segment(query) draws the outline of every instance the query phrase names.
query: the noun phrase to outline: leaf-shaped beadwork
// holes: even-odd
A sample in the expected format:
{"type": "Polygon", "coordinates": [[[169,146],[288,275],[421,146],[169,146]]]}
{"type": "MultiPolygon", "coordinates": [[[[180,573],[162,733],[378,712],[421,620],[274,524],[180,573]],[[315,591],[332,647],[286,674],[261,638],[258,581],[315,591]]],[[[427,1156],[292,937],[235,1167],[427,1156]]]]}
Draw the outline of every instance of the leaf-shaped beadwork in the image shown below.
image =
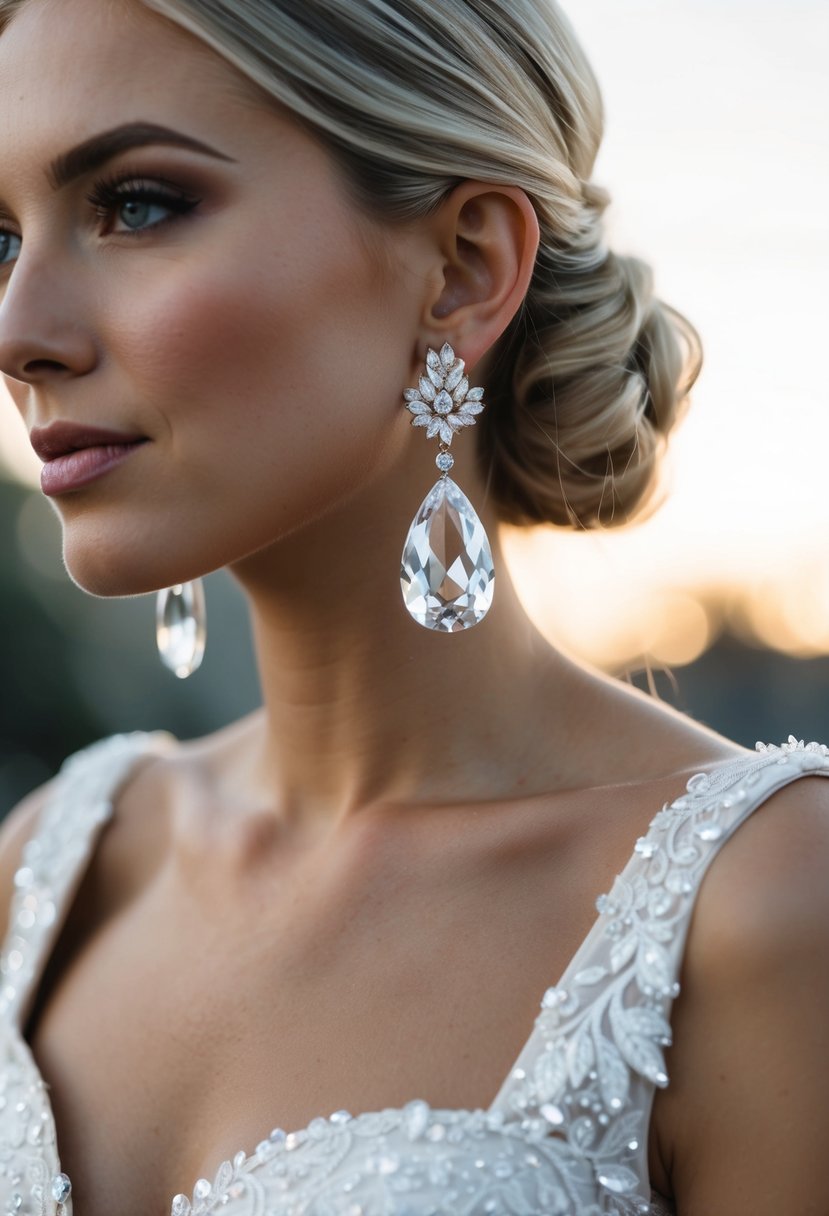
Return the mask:
{"type": "Polygon", "coordinates": [[[568,1069],[571,1082],[574,1087],[579,1087],[593,1065],[594,1059],[594,1052],[592,1039],[588,1027],[584,1027],[569,1041],[567,1054],[568,1062],[568,1069]]]}
{"type": "Polygon", "coordinates": [[[640,985],[645,992],[652,990],[658,993],[669,994],[673,983],[671,960],[666,950],[655,941],[655,939],[640,945],[637,955],[637,974],[640,985]]]}
{"type": "Polygon", "coordinates": [[[535,1070],[535,1081],[540,1101],[550,1103],[556,1101],[562,1093],[567,1082],[568,1072],[566,1049],[563,1044],[556,1044],[553,1050],[541,1052],[535,1070]]]}
{"type": "Polygon", "coordinates": [[[670,1025],[666,1018],[658,1011],[646,1006],[634,1006],[624,1011],[625,1024],[632,1033],[649,1037],[666,1045],[670,1045],[672,1038],[672,1034],[670,1025]]]}
{"type": "Polygon", "coordinates": [[[663,1214],[663,1206],[641,1190],[647,1179],[648,1128],[646,1114],[651,1110],[653,1089],[669,1084],[663,1050],[671,1044],[670,1005],[679,992],[677,977],[685,935],[702,874],[721,843],[771,789],[798,775],[814,771],[829,775],[829,748],[819,744],[806,745],[794,737],[779,747],[761,745],[759,758],[742,757],[708,774],[695,774],[682,794],[655,814],[646,835],[640,836],[629,863],[614,881],[611,891],[595,900],[599,919],[568,970],[544,995],[533,1038],[518,1058],[496,1101],[530,1120],[535,1114],[594,1163],[597,1181],[604,1193],[598,1211],[623,1216],[663,1214]]]}
{"type": "Polygon", "coordinates": [[[611,1165],[603,1168],[598,1175],[598,1180],[602,1186],[617,1194],[630,1193],[635,1189],[638,1180],[635,1174],[627,1167],[611,1165]]]}
{"type": "Polygon", "coordinates": [[[611,968],[614,973],[619,972],[629,961],[633,956],[636,950],[637,944],[635,932],[631,932],[614,944],[611,950],[611,968]]]}
{"type": "Polygon", "coordinates": [[[638,1073],[654,1083],[663,1085],[667,1083],[662,1052],[653,1041],[640,1032],[638,1025],[630,1021],[628,1015],[629,1011],[622,1008],[616,999],[610,1005],[610,1019],[615,1043],[623,1059],[638,1073]]]}
{"type": "Polygon", "coordinates": [[[607,1110],[615,1111],[621,1109],[627,1099],[629,1088],[629,1072],[619,1051],[607,1038],[600,1034],[597,1038],[597,1061],[598,1081],[604,1103],[607,1110]]]}
{"type": "Polygon", "coordinates": [[[604,979],[607,975],[607,969],[602,966],[595,966],[584,969],[575,975],[574,980],[576,984],[589,986],[597,983],[604,979]]]}

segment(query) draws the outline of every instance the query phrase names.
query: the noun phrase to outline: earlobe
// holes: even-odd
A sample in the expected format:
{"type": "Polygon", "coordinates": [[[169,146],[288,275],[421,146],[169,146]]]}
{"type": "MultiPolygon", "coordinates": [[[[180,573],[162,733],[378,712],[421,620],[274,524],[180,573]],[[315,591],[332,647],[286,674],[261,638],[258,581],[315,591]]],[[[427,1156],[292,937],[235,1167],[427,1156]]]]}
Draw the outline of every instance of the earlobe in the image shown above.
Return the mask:
{"type": "Polygon", "coordinates": [[[503,333],[518,310],[530,284],[539,240],[538,220],[529,198],[521,189],[467,181],[453,191],[433,218],[443,263],[440,295],[429,303],[424,320],[424,342],[438,349],[444,340],[453,340],[471,367],[503,333]]]}

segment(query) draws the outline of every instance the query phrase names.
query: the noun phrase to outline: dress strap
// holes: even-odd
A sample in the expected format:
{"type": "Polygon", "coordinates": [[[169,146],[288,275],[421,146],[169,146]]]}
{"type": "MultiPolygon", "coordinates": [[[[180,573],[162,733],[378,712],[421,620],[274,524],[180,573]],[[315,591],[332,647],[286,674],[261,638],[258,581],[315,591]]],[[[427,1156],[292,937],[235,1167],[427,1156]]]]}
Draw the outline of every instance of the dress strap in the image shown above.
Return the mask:
{"type": "Polygon", "coordinates": [[[103,825],[110,820],[117,791],[139,758],[157,749],[160,742],[173,740],[166,732],[136,732],[108,737],[71,756],[63,764],[50,797],[42,809],[35,832],[23,848],[20,866],[15,874],[7,934],[0,957],[0,1017],[22,1029],[49,956],[57,940],[74,897],[80,885],[103,825]]]}
{"type": "Polygon", "coordinates": [[[790,738],[783,746],[757,744],[757,752],[690,779],[683,794],[656,813],[646,835],[637,840],[632,857],[608,893],[597,898],[598,919],[558,983],[547,991],[533,1032],[492,1105],[507,1116],[532,1120],[569,1140],[595,1163],[597,1181],[605,1188],[609,1212],[649,1211],[647,1147],[649,1122],[655,1088],[669,1085],[663,1049],[671,1043],[670,1009],[679,991],[678,977],[693,909],[703,876],[723,844],[772,793],[797,778],[814,774],[829,776],[829,747],[790,738]]]}

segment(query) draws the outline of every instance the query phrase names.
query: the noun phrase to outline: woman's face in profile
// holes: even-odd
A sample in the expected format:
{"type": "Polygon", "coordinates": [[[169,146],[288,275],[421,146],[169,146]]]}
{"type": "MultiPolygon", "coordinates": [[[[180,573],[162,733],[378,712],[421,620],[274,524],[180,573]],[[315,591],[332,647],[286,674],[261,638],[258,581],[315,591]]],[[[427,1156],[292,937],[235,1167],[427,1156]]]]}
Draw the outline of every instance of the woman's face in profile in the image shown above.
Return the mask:
{"type": "Polygon", "coordinates": [[[63,522],[67,568],[80,585],[100,594],[130,594],[181,581],[254,552],[324,512],[363,482],[394,432],[400,448],[409,430],[400,395],[406,384],[421,304],[404,267],[406,235],[396,236],[396,274],[383,273],[367,219],[356,210],[329,155],[293,121],[260,101],[235,69],[197,40],[131,0],[26,0],[0,38],[0,370],[29,431],[63,421],[143,440],[109,471],[51,497],[63,522]]]}

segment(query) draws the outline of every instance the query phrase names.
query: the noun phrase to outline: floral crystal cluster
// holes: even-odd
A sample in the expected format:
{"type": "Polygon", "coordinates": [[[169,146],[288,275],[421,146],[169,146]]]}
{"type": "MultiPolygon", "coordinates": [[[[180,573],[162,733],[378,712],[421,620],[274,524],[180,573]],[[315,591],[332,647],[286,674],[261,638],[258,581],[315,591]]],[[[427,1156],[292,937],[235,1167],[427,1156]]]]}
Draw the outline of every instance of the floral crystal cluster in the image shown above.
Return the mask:
{"type": "Polygon", "coordinates": [[[465,365],[463,360],[456,358],[453,349],[447,342],[439,354],[430,348],[427,353],[426,374],[420,379],[418,388],[405,390],[406,408],[414,415],[412,426],[427,427],[427,438],[439,436],[443,443],[450,445],[454,435],[464,427],[474,425],[478,414],[483,410],[483,388],[470,388],[468,377],[464,376],[465,365]]]}

